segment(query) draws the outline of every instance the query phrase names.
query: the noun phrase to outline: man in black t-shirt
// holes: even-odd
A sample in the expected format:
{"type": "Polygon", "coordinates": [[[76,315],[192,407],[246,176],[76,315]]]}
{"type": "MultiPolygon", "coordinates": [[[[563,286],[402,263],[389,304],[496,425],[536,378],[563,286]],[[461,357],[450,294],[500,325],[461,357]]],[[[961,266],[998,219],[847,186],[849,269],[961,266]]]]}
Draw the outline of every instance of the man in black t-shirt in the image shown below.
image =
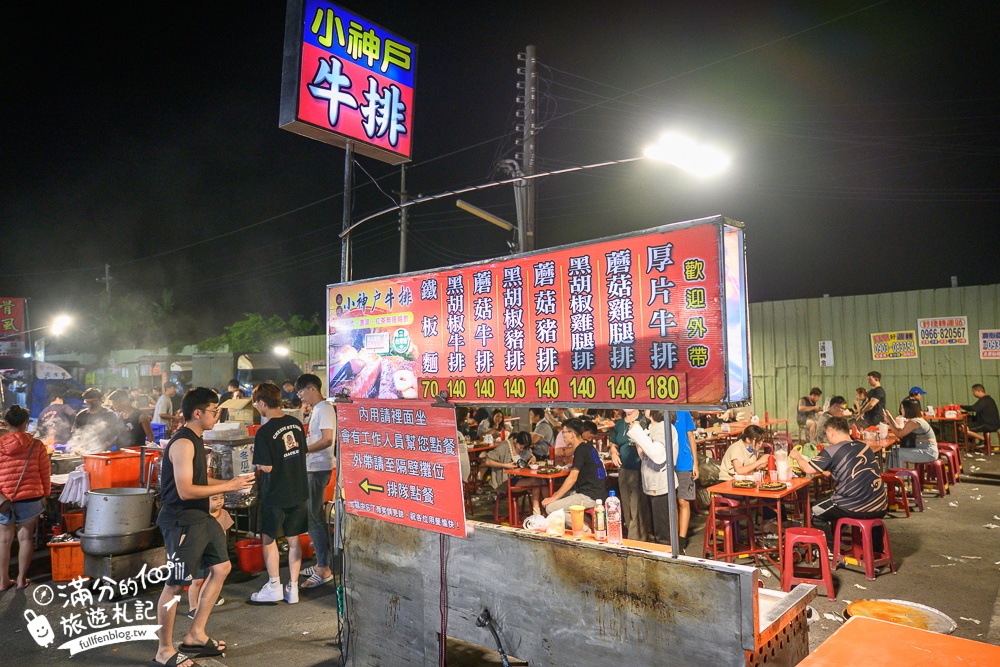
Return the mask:
{"type": "Polygon", "coordinates": [[[972,405],[961,405],[961,410],[974,413],[974,417],[968,420],[967,436],[975,440],[986,441],[983,434],[1000,430],[1000,412],[994,399],[987,394],[982,384],[976,384],[972,386],[973,395],[978,401],[972,405]]]}
{"type": "Polygon", "coordinates": [[[103,407],[103,392],[94,386],[84,392],[82,397],[87,407],[80,411],[75,418],[71,433],[70,442],[76,450],[90,454],[110,451],[114,446],[120,430],[120,421],[116,414],[103,407]]]}
{"type": "Polygon", "coordinates": [[[253,463],[261,470],[261,507],[264,559],[269,578],[259,592],[252,594],[251,601],[261,603],[275,603],[283,599],[291,605],[299,601],[298,582],[302,552],[298,536],[308,531],[308,508],[307,443],[302,425],[298,419],[284,414],[281,409],[282,399],[280,388],[270,383],[263,383],[254,388],[251,398],[254,406],[267,421],[255,435],[253,463]],[[279,551],[275,542],[282,528],[289,546],[288,561],[290,580],[282,592],[279,568],[279,551]]]}
{"type": "MultiPolygon", "coordinates": [[[[881,479],[881,471],[874,453],[866,443],[852,440],[848,423],[844,417],[832,417],[826,422],[825,429],[827,439],[830,444],[812,459],[806,459],[800,450],[793,450],[789,455],[798,462],[802,471],[808,474],[827,473],[833,478],[835,488],[832,496],[813,505],[812,510],[813,526],[825,530],[829,545],[833,543],[833,527],[838,519],[846,517],[865,519],[882,518],[887,510],[887,490],[881,479]]],[[[881,551],[882,537],[880,532],[873,540],[876,553],[881,551]]]]}
{"type": "Polygon", "coordinates": [[[574,505],[582,505],[587,508],[595,507],[597,498],[603,499],[607,493],[606,482],[606,470],[597,451],[590,442],[583,439],[584,422],[578,418],[572,418],[563,423],[563,435],[565,444],[573,449],[572,469],[558,490],[550,497],[544,499],[540,502],[548,515],[559,509],[565,510],[565,520],[568,528],[571,524],[571,517],[567,507],[574,505]]]}
{"type": "Polygon", "coordinates": [[[884,389],[881,385],[881,374],[877,371],[871,371],[867,376],[868,383],[873,388],[868,391],[868,399],[865,404],[861,408],[862,417],[864,424],[858,424],[865,427],[877,425],[883,422],[884,418],[884,411],[886,408],[886,393],[884,389]]]}
{"type": "Polygon", "coordinates": [[[161,481],[160,490],[162,505],[157,521],[163,535],[170,567],[170,575],[158,600],[157,613],[159,643],[154,662],[158,664],[173,664],[179,667],[194,667],[190,657],[208,657],[221,655],[226,647],[225,643],[209,638],[206,632],[207,621],[222,589],[224,581],[231,569],[225,536],[219,523],[209,512],[209,498],[216,493],[249,489],[254,483],[254,476],[247,475],[230,480],[208,479],[205,446],[201,435],[217,423],[218,398],[213,390],[198,387],[186,393],[182,400],[182,411],[187,425],[178,430],[166,447],[161,462],[161,481]],[[208,571],[200,590],[196,614],[178,652],[173,648],[172,638],[177,606],[174,602],[202,567],[208,571]]]}
{"type": "Polygon", "coordinates": [[[54,395],[49,405],[41,411],[38,420],[38,429],[40,438],[48,444],[65,444],[70,438],[71,430],[77,411],[65,403],[62,395],[54,395]]]}

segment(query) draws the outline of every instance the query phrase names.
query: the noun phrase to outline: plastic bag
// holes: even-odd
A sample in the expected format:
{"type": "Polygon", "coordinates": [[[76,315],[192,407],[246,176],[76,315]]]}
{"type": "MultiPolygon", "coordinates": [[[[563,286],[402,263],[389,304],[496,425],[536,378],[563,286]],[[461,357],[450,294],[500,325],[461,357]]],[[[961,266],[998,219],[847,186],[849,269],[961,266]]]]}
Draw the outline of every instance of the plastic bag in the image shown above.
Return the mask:
{"type": "Polygon", "coordinates": [[[565,514],[564,510],[560,509],[549,514],[547,518],[548,520],[548,526],[546,530],[546,534],[556,536],[563,536],[565,533],[565,514]]]}
{"type": "Polygon", "coordinates": [[[542,515],[536,513],[525,518],[522,525],[524,529],[539,532],[546,532],[549,526],[549,519],[542,515]]]}

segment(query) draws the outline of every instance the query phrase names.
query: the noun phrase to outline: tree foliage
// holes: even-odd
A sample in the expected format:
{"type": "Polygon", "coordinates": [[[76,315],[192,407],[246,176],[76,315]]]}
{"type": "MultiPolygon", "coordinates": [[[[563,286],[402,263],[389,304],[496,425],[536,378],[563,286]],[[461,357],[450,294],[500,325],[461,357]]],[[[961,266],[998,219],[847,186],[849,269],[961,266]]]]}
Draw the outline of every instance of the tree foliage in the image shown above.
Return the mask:
{"type": "Polygon", "coordinates": [[[245,313],[243,319],[226,326],[224,334],[203,340],[196,345],[199,352],[217,351],[227,347],[230,352],[249,353],[268,351],[277,343],[291,336],[313,335],[319,332],[318,315],[306,318],[293,314],[287,321],[277,315],[267,317],[258,313],[245,313]]]}

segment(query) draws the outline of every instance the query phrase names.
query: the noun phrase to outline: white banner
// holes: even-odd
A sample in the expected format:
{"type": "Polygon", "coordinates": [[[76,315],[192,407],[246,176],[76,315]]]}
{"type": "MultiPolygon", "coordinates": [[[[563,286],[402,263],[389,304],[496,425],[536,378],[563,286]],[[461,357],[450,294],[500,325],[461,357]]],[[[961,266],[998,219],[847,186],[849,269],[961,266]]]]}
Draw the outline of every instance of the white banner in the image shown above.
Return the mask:
{"type": "Polygon", "coordinates": [[[145,625],[141,626],[127,626],[108,629],[82,636],[61,645],[57,648],[69,650],[71,656],[96,647],[110,645],[129,641],[152,640],[157,640],[156,631],[161,627],[158,625],[145,625]]]}

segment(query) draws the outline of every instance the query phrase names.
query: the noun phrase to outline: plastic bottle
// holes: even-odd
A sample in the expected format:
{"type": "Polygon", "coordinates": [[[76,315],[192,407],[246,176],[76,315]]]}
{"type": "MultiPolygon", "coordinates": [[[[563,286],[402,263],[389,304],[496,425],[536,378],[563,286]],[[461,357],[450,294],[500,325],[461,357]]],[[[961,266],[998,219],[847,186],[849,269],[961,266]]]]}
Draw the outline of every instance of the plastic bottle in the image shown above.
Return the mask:
{"type": "Polygon", "coordinates": [[[606,510],[601,499],[597,499],[594,514],[594,525],[595,539],[602,542],[607,540],[608,535],[606,510]]]}
{"type": "Polygon", "coordinates": [[[610,544],[622,544],[621,504],[614,491],[609,491],[609,496],[605,504],[606,508],[607,530],[607,542],[610,544]]]}

